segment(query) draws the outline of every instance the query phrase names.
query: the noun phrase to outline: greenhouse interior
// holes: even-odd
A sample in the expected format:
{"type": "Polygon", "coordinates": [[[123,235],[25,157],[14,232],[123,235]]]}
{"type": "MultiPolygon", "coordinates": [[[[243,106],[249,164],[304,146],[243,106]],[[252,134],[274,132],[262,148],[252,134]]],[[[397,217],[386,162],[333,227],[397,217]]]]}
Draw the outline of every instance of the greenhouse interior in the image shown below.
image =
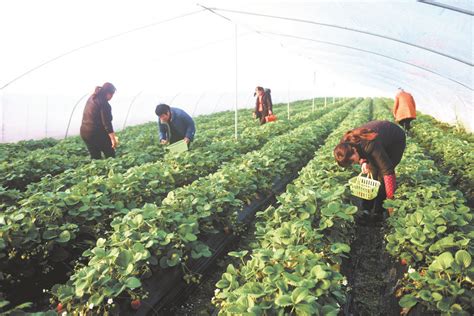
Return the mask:
{"type": "Polygon", "coordinates": [[[474,0],[344,0],[281,1],[255,0],[112,1],[6,0],[0,3],[3,48],[0,52],[0,123],[0,315],[474,315],[474,222],[474,0]]]}

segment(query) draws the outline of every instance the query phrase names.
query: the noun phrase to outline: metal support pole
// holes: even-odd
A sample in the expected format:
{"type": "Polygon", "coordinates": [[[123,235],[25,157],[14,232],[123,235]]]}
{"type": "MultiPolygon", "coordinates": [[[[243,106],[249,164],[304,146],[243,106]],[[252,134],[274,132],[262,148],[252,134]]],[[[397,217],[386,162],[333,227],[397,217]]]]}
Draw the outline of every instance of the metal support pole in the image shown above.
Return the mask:
{"type": "Polygon", "coordinates": [[[4,91],[2,90],[0,90],[0,104],[2,108],[2,125],[1,129],[2,133],[2,142],[5,142],[5,121],[6,109],[6,105],[4,102],[4,91]]]}
{"type": "Polygon", "coordinates": [[[328,106],[327,105],[327,96],[325,96],[324,101],[324,107],[328,106]]]}
{"type": "Polygon", "coordinates": [[[132,100],[128,108],[126,116],[124,120],[123,126],[122,129],[124,129],[126,125],[127,120],[132,106],[134,102],[135,102],[138,97],[143,91],[140,91],[132,100]]]}
{"type": "Polygon", "coordinates": [[[290,93],[289,84],[288,82],[287,98],[287,117],[289,121],[290,118],[290,93]]]}
{"type": "Polygon", "coordinates": [[[66,130],[64,139],[65,138],[66,138],[68,134],[68,132],[72,118],[74,112],[77,106],[88,94],[87,92],[86,94],[85,94],[77,101],[72,110],[71,113],[68,124],[66,130]]]}
{"type": "Polygon", "coordinates": [[[235,120],[235,139],[238,139],[238,39],[238,27],[236,23],[235,26],[235,108],[234,106],[235,112],[234,118],[235,120]]]}
{"type": "Polygon", "coordinates": [[[49,103],[49,99],[50,98],[46,97],[46,102],[45,119],[45,137],[47,137],[48,131],[48,113],[49,103]]]}
{"type": "Polygon", "coordinates": [[[312,108],[313,113],[315,109],[315,92],[316,88],[315,90],[316,84],[316,72],[313,72],[313,87],[314,91],[313,91],[312,108]]]}

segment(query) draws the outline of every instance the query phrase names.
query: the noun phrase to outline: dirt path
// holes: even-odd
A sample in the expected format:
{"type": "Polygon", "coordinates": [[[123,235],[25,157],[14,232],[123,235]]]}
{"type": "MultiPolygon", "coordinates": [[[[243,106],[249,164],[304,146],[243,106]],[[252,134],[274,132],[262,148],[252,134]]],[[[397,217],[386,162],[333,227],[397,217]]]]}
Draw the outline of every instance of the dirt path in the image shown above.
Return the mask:
{"type": "Polygon", "coordinates": [[[355,239],[351,246],[351,257],[346,266],[349,283],[352,288],[348,311],[346,310],[346,315],[400,315],[400,310],[397,300],[394,295],[397,280],[401,277],[402,269],[397,263],[393,262],[388,254],[385,250],[383,222],[373,223],[362,222],[357,226],[355,239]]]}

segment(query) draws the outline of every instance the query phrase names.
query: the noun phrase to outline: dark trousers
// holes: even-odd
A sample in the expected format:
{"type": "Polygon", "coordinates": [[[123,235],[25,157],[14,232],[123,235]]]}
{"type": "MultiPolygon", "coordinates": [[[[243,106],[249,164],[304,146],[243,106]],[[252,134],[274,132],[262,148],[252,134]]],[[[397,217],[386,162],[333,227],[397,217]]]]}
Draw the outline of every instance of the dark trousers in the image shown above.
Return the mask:
{"type": "Polygon", "coordinates": [[[261,125],[265,124],[266,122],[265,118],[266,116],[264,112],[256,112],[256,116],[259,120],[261,125]]]}
{"type": "Polygon", "coordinates": [[[414,118],[409,118],[401,120],[400,119],[399,123],[405,130],[407,132],[409,131],[411,127],[410,124],[413,119],[414,118]]]}
{"type": "MultiPolygon", "coordinates": [[[[377,195],[375,199],[371,200],[367,200],[361,199],[361,203],[360,206],[362,210],[368,210],[371,214],[375,214],[380,213],[385,211],[383,204],[387,196],[386,195],[385,186],[383,176],[372,164],[372,174],[373,178],[381,182],[381,184],[377,195]]],[[[406,138],[404,137],[401,141],[391,145],[389,149],[387,150],[387,154],[390,158],[395,168],[400,162],[402,158],[406,145],[406,138]]]]}
{"type": "Polygon", "coordinates": [[[81,133],[81,136],[85,143],[92,159],[102,159],[102,154],[103,152],[106,158],[115,157],[115,151],[112,147],[112,143],[107,133],[90,133],[92,134],[85,133],[81,133]]]}

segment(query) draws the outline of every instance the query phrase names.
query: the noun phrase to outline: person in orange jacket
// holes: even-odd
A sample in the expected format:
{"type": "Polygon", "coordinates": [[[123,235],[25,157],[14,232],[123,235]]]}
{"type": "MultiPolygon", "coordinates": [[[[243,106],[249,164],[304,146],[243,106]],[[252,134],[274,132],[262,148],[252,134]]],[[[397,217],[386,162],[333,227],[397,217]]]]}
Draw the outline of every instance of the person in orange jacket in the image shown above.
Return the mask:
{"type": "Polygon", "coordinates": [[[410,129],[410,124],[412,120],[416,119],[416,105],[413,97],[409,92],[405,92],[402,88],[398,88],[399,92],[397,94],[395,98],[393,110],[393,114],[396,122],[398,122],[405,130],[408,133],[410,129]]]}

